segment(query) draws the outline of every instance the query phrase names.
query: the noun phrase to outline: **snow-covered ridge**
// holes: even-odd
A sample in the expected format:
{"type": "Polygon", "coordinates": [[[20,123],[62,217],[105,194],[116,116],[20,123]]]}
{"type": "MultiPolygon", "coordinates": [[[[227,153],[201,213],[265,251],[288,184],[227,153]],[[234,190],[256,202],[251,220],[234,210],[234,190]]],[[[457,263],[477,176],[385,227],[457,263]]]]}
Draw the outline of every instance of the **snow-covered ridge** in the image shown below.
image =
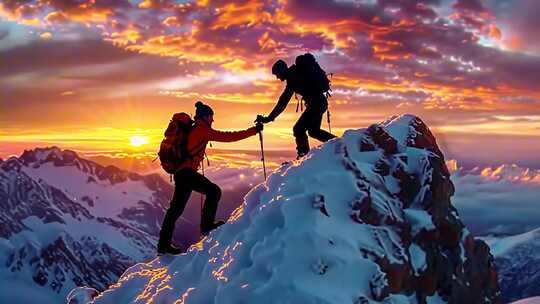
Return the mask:
{"type": "MultiPolygon", "coordinates": [[[[226,224],[194,246],[185,254],[175,257],[160,257],[146,263],[136,265],[127,270],[116,284],[97,296],[93,303],[386,303],[497,303],[500,295],[492,257],[486,244],[474,238],[463,225],[450,202],[454,190],[444,158],[427,126],[418,118],[411,115],[396,116],[366,129],[348,130],[344,135],[314,149],[304,159],[279,167],[264,183],[252,189],[241,206],[231,216],[226,224]]],[[[85,290],[79,298],[88,298],[85,290]]],[[[77,298],[79,294],[75,290],[72,297],[77,298]]]]}
{"type": "MultiPolygon", "coordinates": [[[[529,232],[517,235],[504,237],[498,237],[492,236],[483,238],[490,246],[495,257],[499,275],[499,282],[503,297],[503,302],[508,303],[520,299],[540,295],[540,264],[540,227],[529,232]]],[[[540,298],[530,299],[531,303],[537,303],[540,298]]],[[[522,303],[529,303],[526,300],[522,303]]]]}
{"type": "Polygon", "coordinates": [[[123,170],[115,166],[103,166],[95,162],[79,157],[76,152],[69,150],[62,150],[55,146],[46,148],[36,148],[32,150],[25,150],[19,158],[10,158],[11,161],[19,161],[25,166],[35,169],[37,169],[47,165],[55,167],[73,167],[89,175],[88,182],[107,181],[113,185],[117,183],[124,182],[129,180],[134,181],[143,180],[150,187],[155,187],[160,184],[155,181],[159,178],[157,174],[152,174],[145,176],[123,170]]]}
{"type": "Polygon", "coordinates": [[[540,228],[536,229],[522,234],[512,236],[502,237],[484,237],[483,240],[490,246],[492,254],[496,257],[499,257],[521,245],[538,239],[540,245],[540,228]]]}

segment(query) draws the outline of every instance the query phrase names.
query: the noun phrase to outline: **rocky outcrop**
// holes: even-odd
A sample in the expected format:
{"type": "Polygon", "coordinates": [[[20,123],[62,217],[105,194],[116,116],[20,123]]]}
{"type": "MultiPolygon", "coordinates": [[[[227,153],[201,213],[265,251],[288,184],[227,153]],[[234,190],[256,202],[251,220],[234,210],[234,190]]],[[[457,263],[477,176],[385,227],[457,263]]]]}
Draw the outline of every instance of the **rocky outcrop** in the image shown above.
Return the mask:
{"type": "Polygon", "coordinates": [[[393,226],[401,238],[401,246],[408,247],[410,253],[412,248],[420,248],[425,256],[425,263],[421,269],[415,269],[414,262],[405,258],[397,263],[391,263],[384,255],[380,256],[372,253],[371,257],[388,277],[388,286],[379,297],[383,298],[390,293],[415,293],[419,303],[426,303],[427,296],[432,296],[435,292],[449,303],[499,303],[499,290],[493,256],[489,253],[489,248],[482,240],[475,240],[460,220],[457,211],[451,204],[450,198],[455,191],[442,153],[437,145],[435,138],[426,125],[418,118],[409,117],[407,135],[399,142],[386,131],[396,122],[392,119],[379,125],[373,125],[367,129],[359,145],[361,151],[375,151],[379,149],[385,152],[375,163],[375,172],[383,177],[392,176],[398,181],[400,190],[394,196],[394,205],[401,206],[404,213],[403,221],[397,216],[388,216],[390,208],[377,208],[367,191],[371,186],[362,175],[361,171],[354,171],[353,162],[345,158],[345,167],[358,175],[360,193],[366,193],[360,202],[355,202],[352,206],[353,219],[361,223],[378,226],[393,226]],[[405,152],[408,146],[428,152],[420,159],[418,168],[413,171],[404,169],[410,161],[405,152]],[[426,210],[433,226],[415,227],[416,221],[414,210],[426,210]]]}

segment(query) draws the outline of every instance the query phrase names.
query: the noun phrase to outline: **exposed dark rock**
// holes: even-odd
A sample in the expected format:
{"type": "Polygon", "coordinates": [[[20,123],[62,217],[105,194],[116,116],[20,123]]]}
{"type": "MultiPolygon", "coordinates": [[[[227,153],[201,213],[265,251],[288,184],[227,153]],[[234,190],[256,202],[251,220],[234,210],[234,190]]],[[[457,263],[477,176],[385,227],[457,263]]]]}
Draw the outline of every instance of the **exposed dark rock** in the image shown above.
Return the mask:
{"type": "MultiPolygon", "coordinates": [[[[400,191],[391,196],[398,200],[405,211],[409,208],[425,210],[431,218],[435,229],[421,229],[414,234],[411,230],[412,223],[403,222],[399,216],[389,216],[387,211],[392,209],[390,204],[372,199],[372,192],[378,191],[376,185],[368,184],[353,160],[345,153],[344,166],[358,178],[359,195],[357,200],[351,203],[351,218],[358,223],[379,226],[392,226],[399,232],[404,247],[415,246],[425,252],[426,265],[424,269],[416,271],[405,258],[402,263],[390,263],[388,259],[375,252],[362,251],[362,254],[377,263],[387,279],[389,285],[382,289],[372,290],[372,295],[375,300],[382,300],[390,293],[417,293],[419,303],[426,303],[426,297],[431,296],[436,292],[449,303],[501,303],[496,271],[493,258],[484,242],[473,238],[461,223],[456,210],[451,204],[450,198],[454,193],[454,187],[442,153],[429,129],[418,117],[409,123],[409,133],[405,141],[406,146],[428,150],[433,153],[422,160],[417,172],[407,172],[402,164],[407,164],[408,158],[395,155],[402,149],[396,139],[392,138],[381,125],[372,125],[366,130],[371,140],[362,139],[358,150],[362,152],[380,149],[384,151],[383,156],[375,163],[374,172],[382,177],[389,175],[398,180],[400,191]]],[[[382,286],[374,283],[373,286],[382,286]]]]}

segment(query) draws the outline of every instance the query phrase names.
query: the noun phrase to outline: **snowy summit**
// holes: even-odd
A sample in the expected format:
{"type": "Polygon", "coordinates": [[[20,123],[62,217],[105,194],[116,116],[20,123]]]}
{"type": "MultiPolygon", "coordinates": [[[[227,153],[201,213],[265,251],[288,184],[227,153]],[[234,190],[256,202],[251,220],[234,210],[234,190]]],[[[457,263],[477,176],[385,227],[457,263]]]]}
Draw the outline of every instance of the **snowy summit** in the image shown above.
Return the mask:
{"type": "MultiPolygon", "coordinates": [[[[402,115],[371,126],[367,129],[349,130],[344,135],[314,149],[302,159],[282,166],[269,176],[268,180],[251,190],[240,207],[231,215],[227,223],[190,248],[187,253],[177,256],[164,256],[130,267],[113,286],[93,298],[94,303],[353,303],[499,303],[500,294],[493,259],[486,244],[474,238],[464,226],[450,200],[454,190],[444,158],[427,126],[416,116],[402,115]]],[[[89,302],[94,293],[80,287],[70,295],[71,303],[89,302]]]]}

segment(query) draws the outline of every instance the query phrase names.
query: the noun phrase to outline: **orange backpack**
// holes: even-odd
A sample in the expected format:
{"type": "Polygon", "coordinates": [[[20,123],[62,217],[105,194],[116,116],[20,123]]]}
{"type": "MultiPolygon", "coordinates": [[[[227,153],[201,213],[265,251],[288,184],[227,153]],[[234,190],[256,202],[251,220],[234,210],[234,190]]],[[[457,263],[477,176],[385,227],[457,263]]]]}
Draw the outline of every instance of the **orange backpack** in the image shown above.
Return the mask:
{"type": "Polygon", "coordinates": [[[187,138],[193,126],[193,121],[189,114],[183,113],[175,113],[169,123],[167,128],[164,133],[164,138],[161,143],[158,155],[162,167],[168,174],[174,174],[180,166],[189,156],[186,145],[187,145],[187,138]]]}

